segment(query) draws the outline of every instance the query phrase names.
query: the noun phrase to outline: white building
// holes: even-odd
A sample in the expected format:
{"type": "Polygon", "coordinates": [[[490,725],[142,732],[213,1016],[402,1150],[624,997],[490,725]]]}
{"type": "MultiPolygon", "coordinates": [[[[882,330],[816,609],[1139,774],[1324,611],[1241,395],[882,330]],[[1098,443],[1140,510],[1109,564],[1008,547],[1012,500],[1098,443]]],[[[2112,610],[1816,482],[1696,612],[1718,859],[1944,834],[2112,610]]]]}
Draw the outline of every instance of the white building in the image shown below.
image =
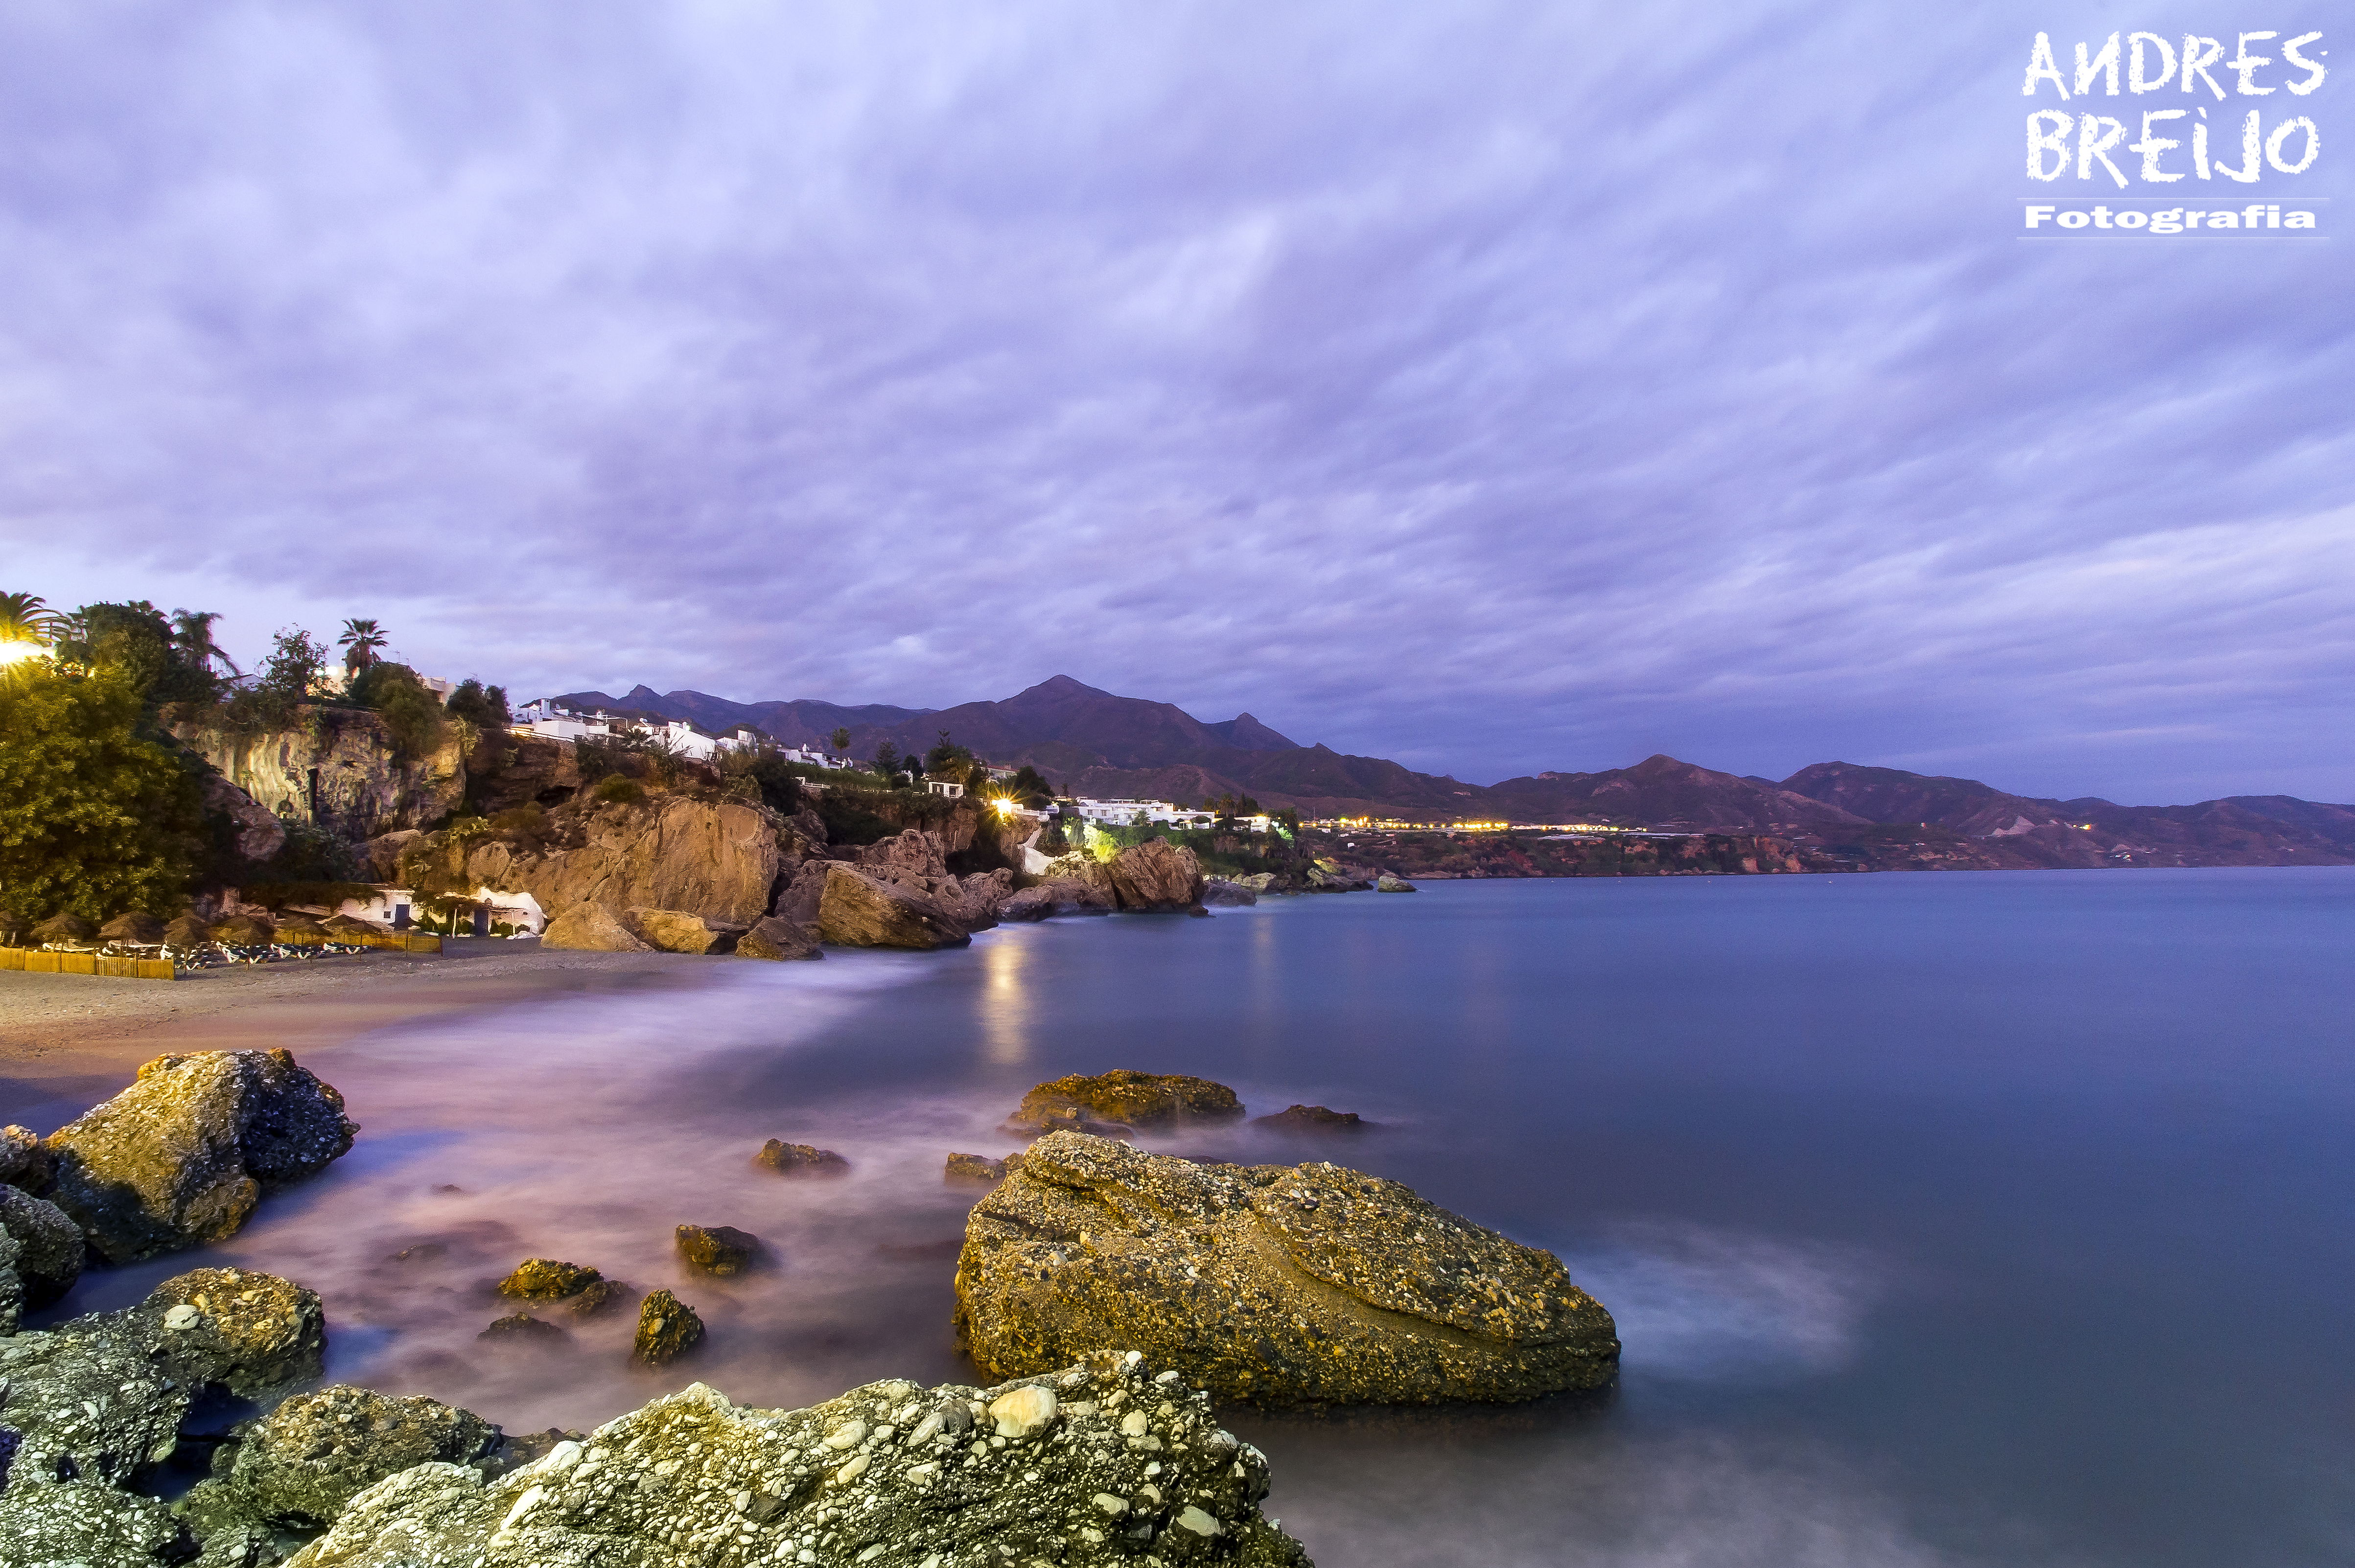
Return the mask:
{"type": "Polygon", "coordinates": [[[781,749],[780,755],[787,761],[833,770],[847,770],[855,768],[858,765],[852,758],[829,755],[815,747],[804,746],[781,749]]]}
{"type": "MultiPolygon", "coordinates": [[[[1163,825],[1192,830],[1208,830],[1219,821],[1216,812],[1182,807],[1169,801],[1144,800],[1078,798],[1071,803],[1084,820],[1098,826],[1121,827],[1135,825],[1140,815],[1148,825],[1163,825]]],[[[1267,813],[1234,818],[1235,826],[1245,832],[1263,833],[1270,832],[1273,822],[1267,813]]]]}

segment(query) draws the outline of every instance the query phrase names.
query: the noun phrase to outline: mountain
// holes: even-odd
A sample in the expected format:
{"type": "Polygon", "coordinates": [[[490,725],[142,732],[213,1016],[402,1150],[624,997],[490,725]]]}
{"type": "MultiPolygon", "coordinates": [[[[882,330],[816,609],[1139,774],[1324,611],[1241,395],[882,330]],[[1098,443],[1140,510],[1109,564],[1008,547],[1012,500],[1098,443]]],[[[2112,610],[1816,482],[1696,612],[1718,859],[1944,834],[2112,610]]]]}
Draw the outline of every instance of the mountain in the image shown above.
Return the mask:
{"type": "Polygon", "coordinates": [[[827,746],[834,728],[880,729],[914,721],[932,711],[879,705],[847,706],[810,700],[773,701],[744,705],[688,689],[658,694],[641,683],[619,699],[596,691],[570,694],[553,699],[568,706],[653,714],[666,718],[685,719],[717,734],[741,725],[751,725],[787,745],[827,746]]]}
{"type": "Polygon", "coordinates": [[[1657,754],[1632,768],[1593,773],[1548,772],[1503,781],[1485,790],[1484,804],[1496,817],[1508,821],[1563,822],[1580,821],[1712,832],[1783,833],[1808,830],[1834,830],[1870,820],[1841,808],[1770,783],[1711,770],[1657,754]]]}

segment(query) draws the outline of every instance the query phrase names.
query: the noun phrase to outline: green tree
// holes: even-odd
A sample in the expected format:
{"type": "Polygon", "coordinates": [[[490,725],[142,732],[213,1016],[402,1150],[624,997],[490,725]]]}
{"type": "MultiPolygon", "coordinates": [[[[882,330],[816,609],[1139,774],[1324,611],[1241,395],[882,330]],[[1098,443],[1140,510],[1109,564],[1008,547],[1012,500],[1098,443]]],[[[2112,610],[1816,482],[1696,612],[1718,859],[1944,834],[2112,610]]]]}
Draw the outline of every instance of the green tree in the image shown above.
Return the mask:
{"type": "Polygon", "coordinates": [[[175,609],[171,618],[175,648],[184,662],[209,674],[216,663],[227,669],[232,676],[242,673],[236,663],[215,641],[211,629],[219,617],[218,613],[175,609]]]}
{"type": "Polygon", "coordinates": [[[847,754],[851,742],[851,731],[846,726],[837,726],[828,736],[833,751],[838,755],[847,754]]]}
{"type": "Polygon", "coordinates": [[[1023,764],[1006,784],[1005,790],[1010,797],[1034,808],[1045,805],[1052,800],[1052,789],[1032,765],[1023,764]]]}
{"type": "Polygon", "coordinates": [[[923,758],[924,770],[929,773],[959,775],[975,760],[970,749],[955,743],[947,729],[938,731],[937,742],[923,758]]]}
{"type": "Polygon", "coordinates": [[[0,642],[48,643],[55,633],[62,616],[48,607],[43,597],[27,593],[0,592],[0,642]]]}
{"type": "Polygon", "coordinates": [[[367,666],[355,679],[350,692],[355,701],[377,712],[402,758],[414,760],[429,756],[440,747],[443,732],[444,706],[407,665],[380,660],[367,666]]]}
{"type": "Polygon", "coordinates": [[[27,920],[69,911],[98,922],[135,907],[160,914],[180,907],[202,828],[201,798],[194,777],[160,746],[139,737],[142,695],[124,673],[105,667],[86,677],[41,663],[27,663],[0,675],[0,908],[27,920]]]}
{"type": "Polygon", "coordinates": [[[336,644],[346,649],[343,661],[348,673],[355,676],[378,661],[378,651],[386,646],[389,640],[378,621],[372,619],[347,619],[336,644]]]}
{"type": "Polygon", "coordinates": [[[459,683],[444,705],[448,714],[467,720],[485,729],[506,729],[512,722],[506,694],[502,686],[485,686],[478,680],[471,677],[459,683]]]}
{"type": "Polygon", "coordinates": [[[892,742],[885,741],[879,745],[873,760],[873,769],[876,774],[888,779],[892,778],[901,770],[903,765],[897,747],[892,742]]]}

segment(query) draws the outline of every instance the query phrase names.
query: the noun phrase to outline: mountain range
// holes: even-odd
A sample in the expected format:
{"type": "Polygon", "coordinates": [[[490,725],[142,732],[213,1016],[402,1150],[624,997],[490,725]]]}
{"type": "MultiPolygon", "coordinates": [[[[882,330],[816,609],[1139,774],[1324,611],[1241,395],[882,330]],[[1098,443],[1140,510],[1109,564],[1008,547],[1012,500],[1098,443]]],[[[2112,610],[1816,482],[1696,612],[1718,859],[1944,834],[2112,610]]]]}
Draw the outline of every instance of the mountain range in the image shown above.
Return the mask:
{"type": "Polygon", "coordinates": [[[1881,865],[1906,862],[2009,869],[2083,865],[2355,864],[2355,807],[2275,796],[2238,796],[2182,806],[2125,806],[2093,797],[2064,800],[2011,794],[1978,781],[1839,762],[1812,764],[1781,781],[1715,771],[1662,755],[1604,772],[1543,772],[1482,786],[1412,771],[1393,761],[1297,744],[1246,713],[1219,723],[1200,721],[1171,704],[1115,695],[1060,674],[1010,698],[930,709],[798,700],[742,704],[693,691],[570,694],[566,705],[648,713],[721,730],[748,724],[787,744],[832,747],[831,732],[847,727],[851,755],[868,758],[887,741],[903,752],[927,750],[943,732],[991,761],[1031,765],[1069,794],[1198,801],[1234,793],[1314,817],[1369,816],[1434,821],[1582,822],[1678,832],[1766,832],[1881,865]]]}

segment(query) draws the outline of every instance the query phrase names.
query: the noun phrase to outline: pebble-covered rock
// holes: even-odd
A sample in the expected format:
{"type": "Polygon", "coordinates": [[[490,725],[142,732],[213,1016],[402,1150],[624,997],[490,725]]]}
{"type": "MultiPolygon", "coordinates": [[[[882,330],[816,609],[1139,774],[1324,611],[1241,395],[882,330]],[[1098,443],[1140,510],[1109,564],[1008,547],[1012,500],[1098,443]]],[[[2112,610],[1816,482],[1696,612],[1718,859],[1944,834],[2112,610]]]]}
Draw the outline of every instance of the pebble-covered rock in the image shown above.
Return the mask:
{"type": "Polygon", "coordinates": [[[197,1544],[180,1520],[163,1503],[98,1482],[80,1481],[47,1484],[12,1483],[0,1497],[0,1560],[14,1568],[145,1568],[185,1561],[196,1555],[197,1544]]]}
{"type": "Polygon", "coordinates": [[[13,1124],[0,1127],[0,1181],[37,1194],[46,1190],[51,1179],[50,1161],[42,1139],[27,1128],[13,1124]]]}
{"type": "Polygon", "coordinates": [[[1037,1086],[1029,1091],[1006,1126],[1008,1130],[1043,1132],[1059,1128],[1083,1129],[1097,1122],[1138,1128],[1167,1128],[1186,1125],[1232,1120],[1243,1115],[1243,1107],[1231,1088],[1209,1080],[1183,1075],[1152,1074],[1123,1069],[1093,1075],[1071,1075],[1037,1086]]]}
{"type": "Polygon", "coordinates": [[[502,1295],[527,1300],[559,1300],[577,1294],[602,1279],[598,1268],[551,1259],[527,1258],[499,1283],[498,1289],[502,1295]]]}
{"type": "Polygon", "coordinates": [[[698,1315],[668,1290],[656,1288],[643,1301],[634,1342],[633,1359],[650,1367],[666,1365],[692,1349],[704,1338],[705,1329],[698,1315]]]}
{"type": "Polygon", "coordinates": [[[1003,1181],[1012,1169],[1018,1168],[1022,1157],[1018,1151],[1001,1160],[968,1153],[951,1152],[945,1161],[944,1181],[994,1184],[1003,1181]]]}
{"type": "Polygon", "coordinates": [[[570,1333],[559,1325],[548,1322],[525,1312],[517,1312],[494,1320],[475,1337],[481,1341],[514,1346],[550,1347],[562,1345],[570,1341],[570,1333]]]}
{"type": "Polygon", "coordinates": [[[48,1332],[20,1333],[0,1340],[0,1380],[8,1389],[0,1421],[19,1438],[9,1466],[8,1491],[76,1479],[121,1485],[171,1455],[177,1445],[177,1428],[189,1403],[189,1391],[147,1356],[137,1340],[103,1319],[83,1317],[48,1332]]]}
{"type": "Polygon", "coordinates": [[[47,1139],[56,1184],[47,1195],[84,1230],[91,1246],[110,1263],[118,1264],[225,1238],[240,1227],[263,1192],[314,1175],[348,1150],[358,1128],[345,1116],[343,1097],[281,1049],[165,1055],[143,1065],[134,1084],[47,1139]]]}
{"type": "Polygon", "coordinates": [[[676,1228],[676,1247],[682,1259],[696,1268],[717,1277],[731,1277],[748,1270],[758,1261],[762,1249],[760,1238],[732,1226],[704,1226],[683,1223],[676,1228]]]}
{"type": "Polygon", "coordinates": [[[1610,1382],[1620,1352],[1610,1313],[1573,1284],[1559,1260],[1446,1212],[1400,1184],[1328,1163],[1236,1168],[1149,1155],[1113,1140],[1059,1131],[1031,1146],[1019,1171],[973,1207],[956,1276],[957,1322],[976,1363],[996,1375],[1018,1375],[1067,1363],[1084,1344],[1128,1343],[1223,1396],[1278,1404],[1511,1401],[1610,1382]]]}
{"type": "Polygon", "coordinates": [[[498,1428],[470,1413],[424,1397],[396,1398],[358,1387],[338,1385],[290,1398],[242,1433],[225,1477],[207,1484],[220,1494],[202,1506],[212,1511],[239,1511],[258,1520],[286,1520],[318,1528],[331,1522],[353,1496],[391,1475],[428,1460],[464,1465],[489,1458],[502,1446],[498,1428]]]}
{"type": "Polygon", "coordinates": [[[318,1295],[291,1281],[259,1272],[227,1267],[193,1270],[164,1281],[138,1308],[101,1317],[148,1347],[148,1354],[172,1376],[189,1388],[218,1387],[246,1398],[263,1398],[318,1379],[323,1368],[325,1340],[325,1316],[318,1295]]]}
{"type": "Polygon", "coordinates": [[[78,1280],[85,1260],[85,1242],[80,1228],[58,1207],[15,1186],[0,1185],[0,1333],[14,1332],[19,1311],[38,1309],[61,1298],[78,1280]]]}
{"type": "Polygon", "coordinates": [[[1264,1457],[1218,1426],[1206,1396],[1131,1356],[1104,1351],[1057,1374],[986,1389],[886,1380],[802,1411],[741,1408],[699,1383],[619,1418],[487,1484],[474,1468],[432,1462],[404,1470],[352,1499],[330,1531],[293,1560],[292,1568],[406,1568],[427,1562],[493,1568],[573,1568],[625,1563],[746,1568],[754,1563],[953,1568],[986,1563],[1231,1564],[1241,1568],[1309,1568],[1302,1549],[1259,1512],[1269,1484],[1264,1457]]]}
{"type": "Polygon", "coordinates": [[[773,1139],[766,1141],[751,1160],[755,1166],[788,1176],[835,1176],[846,1174],[850,1171],[850,1162],[837,1152],[806,1144],[793,1143],[773,1139]]]}

